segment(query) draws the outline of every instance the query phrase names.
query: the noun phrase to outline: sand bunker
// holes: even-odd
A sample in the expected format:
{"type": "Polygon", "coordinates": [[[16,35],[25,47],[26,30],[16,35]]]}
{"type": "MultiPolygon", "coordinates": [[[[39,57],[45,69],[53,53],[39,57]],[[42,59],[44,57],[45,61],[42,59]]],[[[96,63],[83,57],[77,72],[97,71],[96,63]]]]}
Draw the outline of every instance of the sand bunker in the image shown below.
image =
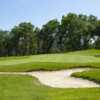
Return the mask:
{"type": "Polygon", "coordinates": [[[46,72],[40,71],[35,72],[31,72],[30,75],[37,77],[41,83],[51,87],[62,88],[82,88],[89,87],[87,88],[94,87],[100,87],[100,85],[88,80],[84,79],[71,77],[71,74],[76,72],[80,72],[85,71],[90,69],[84,68],[76,68],[78,69],[73,69],[58,71],[54,71],[48,72],[50,71],[46,72]]]}
{"type": "Polygon", "coordinates": [[[84,79],[79,78],[75,78],[71,76],[72,74],[72,73],[85,71],[87,70],[91,70],[87,68],[75,68],[73,69],[64,70],[58,71],[42,71],[26,72],[20,72],[22,73],[16,72],[1,72],[0,74],[5,74],[16,75],[14,74],[19,75],[28,75],[33,76],[37,78],[38,78],[41,83],[50,87],[59,88],[89,88],[96,87],[100,87],[100,85],[94,82],[84,79]]]}

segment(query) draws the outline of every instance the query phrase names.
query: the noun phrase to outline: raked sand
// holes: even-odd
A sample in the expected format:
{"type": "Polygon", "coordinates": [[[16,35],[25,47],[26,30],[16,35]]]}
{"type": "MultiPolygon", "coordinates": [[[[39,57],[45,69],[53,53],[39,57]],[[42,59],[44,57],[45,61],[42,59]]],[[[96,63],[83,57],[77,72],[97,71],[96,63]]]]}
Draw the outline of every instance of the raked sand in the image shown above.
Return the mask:
{"type": "Polygon", "coordinates": [[[57,71],[53,71],[49,72],[51,71],[46,72],[40,71],[35,72],[31,72],[30,75],[37,77],[41,83],[51,87],[62,88],[82,88],[89,87],[87,88],[96,87],[100,87],[100,85],[91,81],[84,79],[71,77],[71,74],[76,72],[80,72],[85,71],[90,69],[87,68],[77,68],[73,69],[65,70],[57,71]]]}
{"type": "Polygon", "coordinates": [[[12,74],[24,75],[28,75],[38,78],[41,83],[50,87],[59,88],[89,88],[96,87],[100,87],[100,85],[94,82],[84,79],[71,77],[71,74],[76,72],[80,72],[88,70],[91,70],[87,68],[75,68],[73,69],[64,70],[58,71],[39,71],[27,72],[23,73],[11,72],[13,73],[9,72],[11,73],[7,72],[8,73],[4,72],[1,72],[0,74],[9,74],[14,75],[12,74]]]}

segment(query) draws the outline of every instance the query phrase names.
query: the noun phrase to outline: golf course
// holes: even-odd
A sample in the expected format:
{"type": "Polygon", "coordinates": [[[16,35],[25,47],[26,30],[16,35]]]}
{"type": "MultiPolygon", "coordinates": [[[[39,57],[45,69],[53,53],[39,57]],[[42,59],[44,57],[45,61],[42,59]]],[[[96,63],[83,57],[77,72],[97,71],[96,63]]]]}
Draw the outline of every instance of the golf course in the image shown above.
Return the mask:
{"type": "MultiPolygon", "coordinates": [[[[33,55],[29,56],[7,57],[0,57],[0,100],[100,100],[100,86],[99,88],[100,80],[100,50],[92,49],[88,50],[84,50],[71,52],[64,53],[48,54],[33,55]],[[65,72],[67,73],[67,70],[71,70],[75,69],[85,69],[81,71],[76,71],[70,75],[76,79],[82,79],[83,83],[85,81],[94,82],[89,85],[93,87],[86,86],[82,87],[75,87],[75,88],[70,86],[69,88],[67,87],[54,87],[44,84],[38,77],[34,76],[41,73],[40,76],[46,77],[50,78],[49,75],[55,75],[55,74],[41,74],[43,73],[57,73],[61,71],[61,74],[60,74],[56,74],[56,77],[59,76],[58,77],[65,72]],[[36,74],[35,75],[31,75],[30,73],[36,74]]],[[[67,80],[66,74],[65,76],[65,80],[67,80]]],[[[53,80],[53,76],[51,77],[53,80]]],[[[78,80],[76,80],[77,82],[78,84],[78,80]]]]}
{"type": "Polygon", "coordinates": [[[0,100],[100,100],[100,0],[41,0],[0,0],[0,13],[1,11],[0,20],[0,100]]]}

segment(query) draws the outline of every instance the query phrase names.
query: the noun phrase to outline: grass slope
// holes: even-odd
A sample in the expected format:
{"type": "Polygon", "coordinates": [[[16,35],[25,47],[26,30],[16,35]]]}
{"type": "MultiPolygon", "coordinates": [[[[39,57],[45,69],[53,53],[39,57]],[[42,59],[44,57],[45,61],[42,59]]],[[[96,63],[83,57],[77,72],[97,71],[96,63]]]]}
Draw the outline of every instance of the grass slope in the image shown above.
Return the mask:
{"type": "Polygon", "coordinates": [[[0,71],[3,72],[14,72],[12,71],[19,72],[29,71],[36,70],[57,70],[70,68],[81,67],[96,67],[100,68],[100,57],[94,56],[96,55],[100,55],[100,50],[86,50],[82,51],[79,51],[66,53],[56,54],[50,54],[38,55],[19,57],[1,57],[0,60],[0,71]]]}
{"type": "Polygon", "coordinates": [[[86,79],[94,81],[98,83],[100,83],[100,69],[93,69],[95,70],[91,70],[82,72],[73,73],[72,76],[86,79]]]}
{"type": "Polygon", "coordinates": [[[51,88],[44,86],[42,84],[41,85],[37,79],[29,76],[25,76],[13,75],[15,76],[7,75],[0,75],[0,100],[100,100],[100,88],[82,89],[63,89],[51,88]]]}

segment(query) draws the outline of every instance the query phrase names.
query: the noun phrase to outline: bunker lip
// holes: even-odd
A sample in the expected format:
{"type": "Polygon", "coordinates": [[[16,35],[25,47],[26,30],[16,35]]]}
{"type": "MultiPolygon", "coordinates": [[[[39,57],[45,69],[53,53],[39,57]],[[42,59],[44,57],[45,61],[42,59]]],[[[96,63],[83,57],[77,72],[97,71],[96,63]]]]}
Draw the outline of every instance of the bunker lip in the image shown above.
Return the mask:
{"type": "Polygon", "coordinates": [[[89,68],[74,68],[72,69],[63,70],[57,71],[41,71],[25,72],[0,72],[0,74],[4,74],[17,75],[28,75],[38,78],[41,83],[47,86],[55,88],[87,88],[100,87],[100,85],[92,81],[87,80],[85,79],[72,77],[71,75],[76,72],[81,72],[89,70],[92,70],[89,68]]]}

